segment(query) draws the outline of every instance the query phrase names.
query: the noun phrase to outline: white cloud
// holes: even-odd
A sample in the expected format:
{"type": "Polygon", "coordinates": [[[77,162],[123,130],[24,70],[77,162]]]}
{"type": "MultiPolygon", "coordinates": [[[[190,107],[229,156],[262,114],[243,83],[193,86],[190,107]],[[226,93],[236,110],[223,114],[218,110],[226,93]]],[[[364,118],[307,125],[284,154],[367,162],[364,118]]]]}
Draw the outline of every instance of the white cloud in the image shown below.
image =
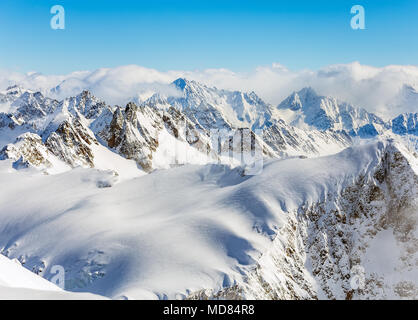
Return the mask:
{"type": "Polygon", "coordinates": [[[43,75],[39,73],[22,74],[14,72],[0,71],[0,87],[4,88],[15,83],[34,90],[46,91],[60,84],[60,91],[57,98],[78,94],[82,89],[88,89],[111,104],[123,105],[131,98],[140,95],[144,96],[156,91],[168,94],[176,94],[169,85],[176,78],[183,77],[201,82],[210,86],[233,90],[254,91],[265,100],[275,105],[279,103],[293,91],[297,91],[306,86],[311,86],[320,94],[329,95],[387,117],[391,117],[403,112],[416,112],[418,108],[418,95],[405,98],[405,93],[401,91],[405,84],[418,88],[418,66],[390,66],[379,68],[363,65],[356,62],[350,64],[332,65],[316,70],[308,70],[292,71],[278,63],[274,63],[270,66],[261,66],[250,72],[236,72],[226,69],[212,69],[188,71],[175,70],[163,72],[156,70],[134,65],[123,66],[115,68],[104,68],[93,71],[80,71],[65,75],[43,75]]]}

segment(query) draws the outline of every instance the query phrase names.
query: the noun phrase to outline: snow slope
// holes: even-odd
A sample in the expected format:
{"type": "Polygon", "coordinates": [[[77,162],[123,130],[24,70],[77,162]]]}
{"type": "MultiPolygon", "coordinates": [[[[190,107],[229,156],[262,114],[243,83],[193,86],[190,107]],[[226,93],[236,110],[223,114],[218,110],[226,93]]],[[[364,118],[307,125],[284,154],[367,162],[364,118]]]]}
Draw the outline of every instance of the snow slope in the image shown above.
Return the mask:
{"type": "MultiPolygon", "coordinates": [[[[0,181],[8,187],[0,193],[0,250],[4,255],[24,261],[26,267],[44,274],[53,265],[63,265],[66,270],[67,290],[86,291],[114,298],[152,299],[198,297],[291,298],[402,297],[416,297],[417,268],[412,264],[405,267],[399,255],[407,257],[407,261],[416,261],[416,232],[407,232],[409,239],[407,244],[398,238],[397,228],[408,220],[409,230],[416,230],[417,157],[385,141],[377,141],[347,149],[336,155],[313,159],[269,160],[259,176],[242,176],[241,170],[219,165],[193,165],[156,171],[148,175],[124,181],[104,189],[109,175],[98,170],[78,168],[68,172],[48,176],[10,169],[10,162],[0,162],[0,181]],[[394,283],[384,282],[382,291],[352,293],[348,287],[351,265],[355,260],[367,270],[372,255],[361,249],[371,243],[369,251],[383,252],[375,235],[384,230],[394,238],[400,252],[385,252],[395,264],[384,271],[385,276],[397,274],[394,283]],[[399,224],[383,223],[388,203],[392,203],[392,216],[400,197],[405,204],[411,203],[408,213],[399,214],[399,224]],[[361,205],[349,197],[360,199],[374,195],[378,199],[361,205]],[[385,166],[393,172],[382,179],[379,173],[385,166]],[[406,296],[397,294],[399,286],[408,288],[406,296]],[[397,187],[394,195],[391,191],[401,180],[403,187],[397,187]],[[384,194],[379,199],[375,186],[384,194]],[[347,248],[342,241],[353,244],[347,248]],[[350,262],[352,256],[360,257],[350,262]]],[[[375,262],[370,273],[378,272],[375,262]]]]}
{"type": "Polygon", "coordinates": [[[0,254],[0,299],[5,300],[25,299],[44,300],[59,300],[63,299],[67,300],[76,299],[103,299],[103,297],[91,294],[71,293],[63,290],[55,285],[21,266],[20,262],[16,260],[13,261],[0,254]]]}
{"type": "MultiPolygon", "coordinates": [[[[7,113],[0,113],[0,253],[18,260],[28,269],[47,279],[52,265],[63,265],[66,271],[66,290],[86,291],[114,298],[162,299],[167,298],[345,299],[368,298],[414,298],[418,297],[417,270],[417,158],[416,113],[403,114],[387,124],[374,115],[329,97],[320,97],[309,87],[291,95],[277,109],[265,103],[253,93],[234,92],[208,87],[193,81],[178,79],[172,84],[180,91],[177,96],[165,97],[155,94],[138,106],[129,102],[125,108],[109,106],[86,91],[61,101],[47,98],[40,93],[12,87],[0,95],[0,104],[7,113]],[[247,176],[239,161],[251,149],[261,150],[258,160],[265,159],[261,175],[247,176]],[[354,270],[363,270],[367,288],[354,291],[350,283],[354,270]],[[224,142],[212,138],[223,129],[227,129],[224,142]],[[234,151],[234,163],[227,157],[234,151]]],[[[14,288],[16,295],[28,296],[14,288]]]]}

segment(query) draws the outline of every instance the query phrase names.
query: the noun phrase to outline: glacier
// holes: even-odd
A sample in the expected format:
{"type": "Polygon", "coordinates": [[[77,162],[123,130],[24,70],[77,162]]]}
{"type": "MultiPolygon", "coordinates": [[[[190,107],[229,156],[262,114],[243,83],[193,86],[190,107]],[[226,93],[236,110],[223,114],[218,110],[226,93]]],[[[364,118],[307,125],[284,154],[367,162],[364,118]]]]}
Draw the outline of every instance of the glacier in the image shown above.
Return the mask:
{"type": "MultiPolygon", "coordinates": [[[[254,93],[223,90],[181,78],[171,84],[178,94],[171,96],[153,93],[147,99],[132,101],[123,107],[109,105],[86,90],[60,101],[47,97],[42,93],[14,86],[0,93],[0,164],[0,251],[2,259],[15,259],[37,279],[47,278],[53,265],[62,265],[66,272],[66,290],[57,295],[72,297],[73,292],[85,292],[83,298],[142,299],[418,299],[417,241],[418,141],[416,130],[416,113],[403,114],[393,119],[385,119],[331,97],[320,96],[310,87],[293,93],[278,106],[269,105],[254,93]],[[255,149],[260,151],[262,171],[251,176],[240,156],[255,149]],[[212,136],[226,131],[226,139],[214,141],[212,136]],[[353,279],[361,280],[353,286],[353,279]]],[[[55,293],[29,295],[24,289],[13,296],[53,299],[55,293]]],[[[6,291],[0,289],[0,297],[7,297],[6,291]]]]}

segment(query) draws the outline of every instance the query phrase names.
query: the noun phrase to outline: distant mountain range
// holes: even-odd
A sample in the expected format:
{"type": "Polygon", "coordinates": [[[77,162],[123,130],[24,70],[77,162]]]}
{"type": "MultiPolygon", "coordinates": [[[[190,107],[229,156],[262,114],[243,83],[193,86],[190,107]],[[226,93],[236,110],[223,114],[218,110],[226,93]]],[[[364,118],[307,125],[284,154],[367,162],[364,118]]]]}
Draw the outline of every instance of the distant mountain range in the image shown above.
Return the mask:
{"type": "Polygon", "coordinates": [[[0,297],[9,297],[20,276],[35,284],[13,292],[17,297],[100,298],[92,295],[77,295],[59,290],[26,271],[10,258],[42,277],[48,277],[52,266],[59,265],[65,268],[66,290],[87,292],[118,299],[417,299],[418,146],[417,113],[406,113],[387,121],[367,111],[331,97],[320,96],[311,87],[292,94],[277,106],[266,103],[257,94],[211,88],[194,81],[178,79],[171,84],[174,94],[155,93],[144,99],[137,98],[123,106],[111,106],[85,89],[75,96],[58,101],[42,93],[13,86],[0,94],[0,253],[11,259],[0,258],[0,271],[8,275],[6,284],[0,274],[0,297]]]}
{"type": "MultiPolygon", "coordinates": [[[[0,95],[0,102],[8,105],[8,112],[0,112],[0,158],[12,158],[19,167],[34,166],[52,172],[54,167],[62,168],[81,166],[101,168],[102,156],[111,154],[111,158],[132,160],[136,162],[140,170],[148,172],[158,168],[166,168],[173,164],[196,163],[207,161],[222,161],[222,153],[234,148],[225,144],[219,148],[211,144],[211,132],[222,130],[232,131],[246,128],[252,132],[256,132],[257,144],[261,146],[265,157],[278,158],[301,156],[309,157],[334,153],[351,145],[353,137],[370,138],[380,135],[403,136],[418,136],[417,114],[403,114],[388,122],[363,109],[355,107],[331,97],[318,96],[312,88],[305,88],[292,94],[276,107],[265,102],[253,92],[249,93],[211,88],[199,83],[180,78],[171,84],[179,93],[175,96],[166,96],[156,93],[144,101],[129,103],[126,107],[110,106],[87,91],[60,101],[46,97],[41,92],[34,92],[14,85],[0,95]],[[173,154],[173,145],[180,145],[187,157],[180,152],[173,154]]],[[[104,168],[117,171],[111,164],[106,164],[104,168]]]]}

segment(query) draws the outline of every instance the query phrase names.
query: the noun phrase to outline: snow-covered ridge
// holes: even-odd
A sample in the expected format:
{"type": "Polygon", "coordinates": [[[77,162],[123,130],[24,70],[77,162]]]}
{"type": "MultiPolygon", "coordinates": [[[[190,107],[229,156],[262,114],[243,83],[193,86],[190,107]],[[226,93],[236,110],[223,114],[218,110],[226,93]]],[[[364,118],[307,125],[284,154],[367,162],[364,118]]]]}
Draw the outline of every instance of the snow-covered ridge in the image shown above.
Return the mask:
{"type": "Polygon", "coordinates": [[[394,119],[392,121],[392,130],[395,134],[404,135],[408,135],[406,134],[418,136],[418,113],[406,113],[400,115],[394,119]]]}
{"type": "Polygon", "coordinates": [[[144,101],[113,107],[85,90],[78,95],[59,101],[45,97],[42,93],[11,87],[0,96],[8,105],[8,112],[0,112],[0,182],[7,181],[7,188],[0,193],[0,253],[19,260],[25,267],[46,278],[52,265],[65,266],[67,290],[91,292],[113,298],[260,298],[292,299],[413,298],[417,298],[416,271],[417,155],[416,113],[403,114],[389,122],[332,98],[318,96],[311,88],[294,93],[277,108],[267,104],[254,93],[244,93],[211,88],[193,81],[178,79],[172,85],[180,93],[172,96],[154,95],[144,101]],[[258,150],[264,165],[255,177],[248,174],[248,168],[240,162],[244,155],[258,150]],[[349,281],[356,270],[364,270],[367,290],[354,290],[349,281]],[[392,250],[390,255],[383,255],[381,242],[392,250]]]}
{"type": "MultiPolygon", "coordinates": [[[[85,90],[78,95],[59,101],[45,97],[39,92],[26,91],[21,88],[10,88],[5,94],[11,102],[12,108],[9,113],[0,113],[0,142],[2,159],[13,159],[16,167],[35,167],[47,173],[54,173],[79,166],[110,170],[120,174],[121,166],[110,163],[104,166],[98,165],[106,162],[103,157],[115,159],[121,164],[123,158],[128,159],[124,166],[131,167],[134,160],[138,167],[137,174],[154,170],[187,163],[201,164],[216,161],[223,161],[222,153],[217,155],[217,146],[213,146],[213,130],[227,130],[234,136],[236,131],[245,128],[267,132],[259,134],[259,141],[265,157],[315,156],[339,151],[352,143],[346,135],[335,132],[325,133],[313,130],[307,132],[299,130],[271,117],[273,107],[265,103],[254,93],[234,92],[210,88],[193,81],[178,79],[172,85],[183,93],[181,95],[166,97],[154,95],[138,106],[132,103],[123,108],[110,106],[85,90]],[[29,148],[30,143],[21,143],[29,139],[29,133],[37,146],[29,148]],[[326,144],[330,149],[324,151],[326,144]]],[[[229,148],[221,146],[222,151],[229,148]]]]}
{"type": "Polygon", "coordinates": [[[87,291],[115,298],[214,298],[218,297],[241,298],[416,298],[416,225],[418,182],[416,171],[418,158],[395,143],[379,141],[350,148],[336,155],[312,159],[269,160],[261,174],[252,177],[244,176],[240,170],[221,165],[187,166],[154,172],[145,176],[119,183],[111,188],[98,188],[102,173],[80,168],[58,175],[42,176],[9,172],[3,164],[0,179],[10,181],[8,188],[0,195],[0,246],[2,254],[24,261],[27,268],[45,273],[53,265],[64,265],[69,289],[75,291],[87,291]],[[349,286],[354,266],[363,267],[368,285],[366,291],[356,291],[349,286]],[[382,245],[391,245],[394,251],[386,251],[382,245]]]}
{"type": "Polygon", "coordinates": [[[72,293],[63,290],[54,284],[37,275],[23,267],[20,262],[16,259],[11,260],[0,254],[0,299],[17,299],[21,300],[26,299],[36,300],[41,299],[67,300],[92,299],[106,299],[97,295],[89,294],[80,294],[72,293]]]}
{"type": "MultiPolygon", "coordinates": [[[[140,170],[148,172],[160,168],[167,168],[173,165],[219,160],[213,153],[214,146],[207,147],[214,130],[225,130],[232,132],[244,128],[256,131],[263,144],[264,154],[269,157],[283,158],[291,156],[305,156],[310,157],[338,152],[352,144],[351,137],[370,138],[381,135],[416,136],[416,114],[404,114],[389,122],[385,122],[375,115],[330,97],[319,96],[309,87],[292,94],[276,108],[266,103],[253,92],[247,93],[211,88],[199,83],[181,78],[171,84],[179,94],[168,96],[156,94],[137,105],[130,103],[126,107],[110,106],[85,90],[78,95],[59,101],[45,97],[42,93],[30,91],[17,86],[11,87],[2,95],[4,100],[9,101],[11,108],[8,113],[0,113],[0,147],[23,140],[20,135],[30,133],[40,136],[47,149],[65,163],[59,167],[89,166],[94,168],[96,156],[93,149],[100,149],[100,154],[107,153],[113,158],[119,156],[136,162],[140,170]],[[192,156],[175,159],[172,145],[177,145],[192,156]],[[130,106],[133,111],[124,113],[130,106]]],[[[3,159],[8,156],[3,149],[3,159]]],[[[43,161],[56,163],[55,159],[43,161]]],[[[108,166],[104,169],[116,169],[108,166]]]]}
{"type": "Polygon", "coordinates": [[[313,127],[319,130],[324,131],[329,129],[340,130],[344,130],[354,136],[358,135],[362,137],[372,137],[377,135],[385,129],[388,129],[388,125],[379,117],[360,108],[357,108],[344,102],[340,102],[336,99],[332,97],[319,96],[312,88],[305,88],[297,92],[293,93],[278,106],[281,115],[288,120],[290,124],[300,127],[313,127]]]}
{"type": "Polygon", "coordinates": [[[187,163],[205,163],[224,160],[222,154],[218,154],[212,140],[214,130],[229,131],[233,137],[235,131],[247,128],[257,133],[265,158],[282,158],[298,156],[313,157],[338,152],[353,144],[352,137],[371,138],[379,135],[416,136],[416,114],[401,115],[389,123],[366,111],[338,101],[334,98],[318,96],[311,88],[306,88],[286,99],[276,108],[266,103],[253,92],[247,93],[211,88],[199,83],[180,78],[171,85],[180,93],[169,97],[155,94],[138,105],[130,102],[126,107],[110,106],[85,90],[78,95],[59,101],[45,97],[42,93],[25,90],[19,87],[10,87],[3,95],[10,104],[10,113],[0,113],[0,137],[1,157],[14,159],[16,167],[34,166],[50,174],[78,166],[91,167],[118,172],[124,166],[132,167],[133,160],[138,167],[137,174],[187,163]],[[35,148],[17,150],[28,145],[20,142],[28,139],[29,133],[34,135],[31,141],[39,141],[38,135],[43,141],[35,148]],[[102,158],[105,153],[107,158],[116,160],[103,166],[107,161],[102,158]],[[29,156],[30,151],[37,153],[29,156]],[[26,161],[31,158],[37,161],[26,161]],[[21,158],[25,153],[26,159],[21,158]]]}

